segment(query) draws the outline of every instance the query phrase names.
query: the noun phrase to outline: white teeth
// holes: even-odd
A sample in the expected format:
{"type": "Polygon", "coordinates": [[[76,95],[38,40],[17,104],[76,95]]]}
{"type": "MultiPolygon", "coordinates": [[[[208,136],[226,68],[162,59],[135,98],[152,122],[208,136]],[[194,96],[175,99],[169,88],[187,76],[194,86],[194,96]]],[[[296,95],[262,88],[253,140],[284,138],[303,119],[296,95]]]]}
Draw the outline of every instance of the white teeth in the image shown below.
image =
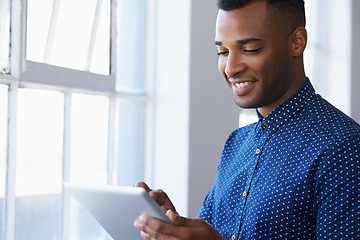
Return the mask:
{"type": "Polygon", "coordinates": [[[237,88],[241,88],[246,86],[251,83],[249,82],[244,82],[242,83],[235,83],[235,85],[237,88]]]}

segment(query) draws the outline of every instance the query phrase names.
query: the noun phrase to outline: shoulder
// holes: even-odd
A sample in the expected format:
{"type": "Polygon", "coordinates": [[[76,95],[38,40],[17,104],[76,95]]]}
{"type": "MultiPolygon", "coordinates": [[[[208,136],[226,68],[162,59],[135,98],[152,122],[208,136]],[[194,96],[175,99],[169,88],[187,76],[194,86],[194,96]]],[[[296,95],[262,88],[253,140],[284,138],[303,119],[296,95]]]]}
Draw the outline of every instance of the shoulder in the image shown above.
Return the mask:
{"type": "Polygon", "coordinates": [[[319,137],[327,138],[328,140],[339,141],[343,139],[354,137],[360,137],[360,126],[357,122],[335,107],[319,95],[315,95],[313,99],[304,109],[304,120],[312,129],[319,137]]]}
{"type": "Polygon", "coordinates": [[[341,163],[345,163],[347,164],[356,162],[360,160],[360,125],[354,120],[328,102],[319,95],[315,95],[312,101],[306,106],[302,112],[303,116],[299,118],[298,125],[302,130],[299,134],[309,146],[309,150],[307,154],[311,156],[316,156],[317,161],[323,166],[325,172],[330,169],[332,165],[337,166],[341,163]]]}
{"type": "Polygon", "coordinates": [[[256,124],[257,123],[253,123],[242,127],[241,127],[235,130],[231,133],[227,139],[223,150],[234,147],[239,146],[243,144],[251,137],[254,131],[256,124]]]}
{"type": "Polygon", "coordinates": [[[256,123],[255,123],[239,128],[235,130],[231,133],[227,139],[223,148],[222,154],[221,157],[220,165],[227,164],[233,162],[234,159],[238,159],[239,154],[243,151],[244,147],[246,150],[246,147],[251,140],[254,132],[254,130],[256,123]]]}

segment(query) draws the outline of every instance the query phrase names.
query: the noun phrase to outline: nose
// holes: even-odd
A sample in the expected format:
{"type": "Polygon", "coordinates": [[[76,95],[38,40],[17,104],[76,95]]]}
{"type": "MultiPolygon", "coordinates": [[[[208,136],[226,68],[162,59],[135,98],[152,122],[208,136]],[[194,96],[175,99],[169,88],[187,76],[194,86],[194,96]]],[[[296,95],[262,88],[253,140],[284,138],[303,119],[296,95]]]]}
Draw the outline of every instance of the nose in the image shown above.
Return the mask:
{"type": "Polygon", "coordinates": [[[232,52],[230,52],[227,58],[225,69],[225,74],[229,77],[235,77],[237,74],[242,72],[246,70],[247,69],[247,65],[245,64],[244,59],[241,55],[240,53],[232,52]]]}

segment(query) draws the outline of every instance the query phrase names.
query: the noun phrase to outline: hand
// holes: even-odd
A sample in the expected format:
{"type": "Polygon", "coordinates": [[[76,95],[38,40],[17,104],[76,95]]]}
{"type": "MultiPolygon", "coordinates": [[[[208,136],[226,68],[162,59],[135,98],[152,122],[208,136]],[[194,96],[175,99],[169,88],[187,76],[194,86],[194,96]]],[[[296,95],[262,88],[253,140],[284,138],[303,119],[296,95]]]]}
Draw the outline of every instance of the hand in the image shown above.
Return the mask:
{"type": "Polygon", "coordinates": [[[182,217],[170,210],[165,213],[173,223],[174,225],[158,220],[148,216],[142,215],[133,223],[135,227],[141,230],[141,237],[147,240],[210,240],[225,240],[210,224],[201,219],[190,219],[182,217]]]}
{"type": "Polygon", "coordinates": [[[153,190],[149,188],[149,187],[146,183],[142,182],[138,182],[136,185],[136,187],[140,187],[146,190],[149,194],[158,204],[165,213],[169,210],[171,210],[177,214],[176,210],[174,206],[169,198],[165,192],[160,189],[153,190]]]}

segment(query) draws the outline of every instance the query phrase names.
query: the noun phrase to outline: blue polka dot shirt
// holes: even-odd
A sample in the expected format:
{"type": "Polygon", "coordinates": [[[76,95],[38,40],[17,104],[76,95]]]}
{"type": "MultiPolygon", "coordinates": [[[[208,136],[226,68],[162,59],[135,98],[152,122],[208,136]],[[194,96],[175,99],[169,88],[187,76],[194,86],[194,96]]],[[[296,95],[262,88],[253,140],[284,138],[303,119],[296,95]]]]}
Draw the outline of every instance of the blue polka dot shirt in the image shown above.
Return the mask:
{"type": "Polygon", "coordinates": [[[306,84],[295,94],[265,117],[259,116],[259,121],[234,131],[229,137],[225,144],[214,185],[206,197],[198,216],[211,224],[223,236],[227,239],[360,239],[360,125],[338,110],[316,93],[308,79],[306,84]]]}

